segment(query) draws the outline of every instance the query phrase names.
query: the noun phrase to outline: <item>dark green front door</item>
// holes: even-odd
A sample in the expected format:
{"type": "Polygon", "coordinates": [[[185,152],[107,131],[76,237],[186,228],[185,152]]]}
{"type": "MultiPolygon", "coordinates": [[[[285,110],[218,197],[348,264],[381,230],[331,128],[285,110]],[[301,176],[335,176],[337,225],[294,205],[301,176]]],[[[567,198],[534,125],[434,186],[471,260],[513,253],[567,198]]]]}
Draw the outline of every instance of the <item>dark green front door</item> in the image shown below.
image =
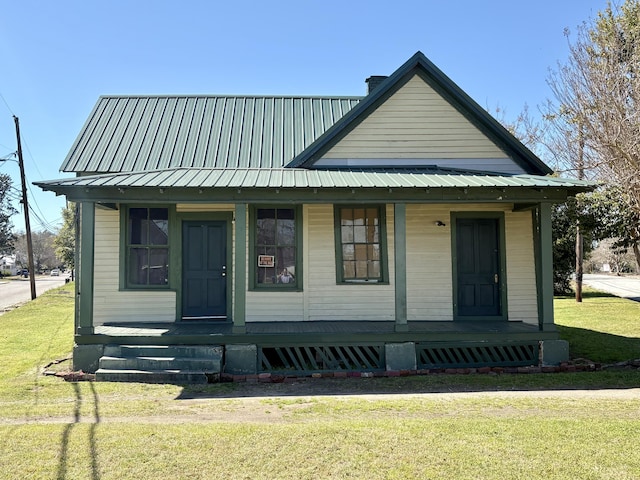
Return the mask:
{"type": "Polygon", "coordinates": [[[182,244],[183,250],[182,259],[183,263],[182,282],[182,320],[225,320],[227,316],[227,309],[226,300],[227,296],[226,239],[226,223],[222,221],[183,221],[182,244]]]}
{"type": "Polygon", "coordinates": [[[457,218],[456,223],[456,233],[457,315],[464,317],[488,317],[501,315],[500,267],[499,223],[497,219],[457,218]]]}

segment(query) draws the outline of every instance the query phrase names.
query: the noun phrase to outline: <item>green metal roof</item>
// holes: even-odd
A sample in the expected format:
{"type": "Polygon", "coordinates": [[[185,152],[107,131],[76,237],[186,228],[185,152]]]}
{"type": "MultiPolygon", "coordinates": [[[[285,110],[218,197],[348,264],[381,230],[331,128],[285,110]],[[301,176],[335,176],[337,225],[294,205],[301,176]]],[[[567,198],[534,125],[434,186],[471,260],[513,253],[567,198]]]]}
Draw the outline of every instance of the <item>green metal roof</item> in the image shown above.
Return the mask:
{"type": "Polygon", "coordinates": [[[123,172],[180,168],[280,168],[291,161],[357,104],[362,97],[298,97],[202,96],[101,96],[61,167],[61,171],[82,173],[123,172]]]}
{"type": "Polygon", "coordinates": [[[578,191],[584,191],[593,189],[593,184],[589,182],[548,176],[524,175],[495,175],[484,173],[458,171],[451,169],[393,169],[375,170],[365,169],[357,170],[351,169],[331,170],[284,168],[271,169],[249,168],[230,169],[214,168],[174,168],[151,171],[94,175],[39,182],[35,184],[46,190],[61,192],[70,189],[82,188],[88,191],[93,188],[192,188],[197,189],[210,188],[258,189],[273,188],[379,188],[383,189],[396,188],[412,189],[429,188],[468,188],[481,187],[504,188],[520,187],[537,188],[562,188],[578,191]]]}

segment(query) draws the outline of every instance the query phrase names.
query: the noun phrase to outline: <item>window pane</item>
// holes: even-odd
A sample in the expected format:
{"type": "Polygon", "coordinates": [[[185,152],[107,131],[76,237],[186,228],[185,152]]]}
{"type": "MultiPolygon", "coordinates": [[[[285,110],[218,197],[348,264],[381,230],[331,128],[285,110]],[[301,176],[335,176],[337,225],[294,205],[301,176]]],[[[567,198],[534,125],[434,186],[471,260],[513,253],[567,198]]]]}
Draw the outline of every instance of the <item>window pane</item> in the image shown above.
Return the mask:
{"type": "Polygon", "coordinates": [[[380,249],[378,244],[368,245],[368,259],[371,260],[380,260],[380,249]]]}
{"type": "Polygon", "coordinates": [[[168,209],[164,208],[154,208],[150,209],[149,234],[149,245],[168,245],[168,209]]]}
{"type": "Polygon", "coordinates": [[[355,260],[355,252],[354,245],[352,244],[347,244],[342,246],[342,248],[343,260],[348,261],[355,260]]]}
{"type": "Polygon", "coordinates": [[[365,209],[359,208],[357,209],[353,209],[353,215],[354,225],[365,225],[365,209]]]}
{"type": "Polygon", "coordinates": [[[357,243],[366,243],[367,241],[367,227],[365,226],[355,226],[354,229],[354,242],[357,243]]]}
{"type": "Polygon", "coordinates": [[[353,225],[353,210],[350,208],[342,208],[341,211],[341,225],[353,225]]]}
{"type": "Polygon", "coordinates": [[[380,272],[380,262],[378,261],[370,261],[368,265],[368,278],[373,279],[377,279],[381,277],[380,272]]]}
{"type": "Polygon", "coordinates": [[[368,257],[367,256],[367,245],[361,244],[356,244],[355,247],[355,259],[359,261],[366,261],[368,257]]]}
{"type": "Polygon", "coordinates": [[[349,261],[347,262],[343,262],[343,266],[344,276],[345,279],[351,279],[355,278],[355,262],[349,261]]]}
{"type": "Polygon", "coordinates": [[[277,225],[277,245],[295,245],[295,220],[280,220],[279,218],[277,225]]]}
{"type": "Polygon", "coordinates": [[[144,208],[131,208],[129,211],[129,230],[130,234],[129,239],[130,244],[144,245],[147,244],[148,238],[148,209],[144,208]]]}
{"type": "Polygon", "coordinates": [[[145,248],[130,248],[128,277],[131,284],[138,285],[146,285],[147,283],[148,263],[149,265],[148,256],[148,250],[145,248]]]}
{"type": "Polygon", "coordinates": [[[149,285],[166,285],[168,282],[168,249],[162,248],[149,249],[149,285]]]}
{"type": "Polygon", "coordinates": [[[257,244],[264,245],[271,245],[275,244],[275,219],[258,219],[257,224],[257,244]]]}
{"type": "Polygon", "coordinates": [[[367,266],[367,262],[366,260],[364,261],[357,261],[355,262],[356,266],[356,273],[355,277],[359,279],[366,279],[367,277],[368,271],[367,266]]]}
{"type": "Polygon", "coordinates": [[[276,283],[276,268],[258,268],[258,280],[257,280],[259,284],[272,284],[276,283]]]}
{"type": "Polygon", "coordinates": [[[276,283],[276,279],[277,273],[275,262],[276,262],[276,248],[272,246],[258,246],[256,249],[256,263],[258,259],[258,255],[265,255],[274,257],[274,267],[257,267],[257,282],[260,284],[271,284],[276,283]]]}
{"type": "Polygon", "coordinates": [[[351,226],[342,226],[341,229],[341,235],[342,243],[353,243],[354,239],[353,227],[351,226]]]}

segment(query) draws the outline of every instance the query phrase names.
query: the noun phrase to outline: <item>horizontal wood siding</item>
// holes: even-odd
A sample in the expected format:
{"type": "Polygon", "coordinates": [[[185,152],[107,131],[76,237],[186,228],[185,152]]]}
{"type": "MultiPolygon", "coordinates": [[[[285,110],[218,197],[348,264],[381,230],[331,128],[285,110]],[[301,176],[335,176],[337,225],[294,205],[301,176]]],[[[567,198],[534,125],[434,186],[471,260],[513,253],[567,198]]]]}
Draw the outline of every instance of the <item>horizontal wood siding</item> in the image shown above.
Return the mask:
{"type": "MultiPolygon", "coordinates": [[[[508,156],[487,137],[418,76],[414,77],[322,157],[327,159],[386,158],[426,158],[439,159],[438,165],[445,167],[457,167],[455,159],[508,159],[508,156]]],[[[477,165],[476,170],[490,170],[494,168],[510,173],[522,173],[521,169],[511,160],[504,162],[497,160],[495,165],[477,165]]]]}
{"type": "Polygon", "coordinates": [[[533,324],[538,324],[538,311],[536,295],[536,285],[532,220],[530,211],[508,213],[506,217],[505,227],[507,264],[507,276],[509,284],[508,292],[509,320],[521,321],[533,324]]]}
{"type": "Polygon", "coordinates": [[[235,204],[176,204],[176,210],[178,213],[191,212],[233,212],[235,209],[235,204]]]}
{"type": "Polygon", "coordinates": [[[481,211],[485,212],[500,211],[505,212],[505,225],[508,319],[512,321],[523,321],[528,323],[537,324],[537,307],[531,212],[511,212],[511,205],[477,204],[473,205],[407,205],[407,294],[408,320],[444,321],[453,319],[451,240],[450,214],[454,211],[461,212],[481,211]],[[447,226],[435,226],[436,221],[443,221],[447,226]]]}
{"type": "Polygon", "coordinates": [[[452,280],[450,211],[450,206],[407,205],[407,308],[408,320],[448,321],[453,319],[452,288],[452,280]],[[436,221],[443,221],[447,226],[435,226],[436,221]]]}
{"type": "Polygon", "coordinates": [[[119,291],[119,283],[120,211],[96,209],[95,241],[94,282],[94,325],[100,325],[109,322],[175,322],[176,294],[172,291],[119,291]]]}
{"type": "Polygon", "coordinates": [[[334,210],[332,205],[310,205],[307,210],[308,214],[305,220],[308,224],[308,255],[305,279],[305,290],[308,320],[395,320],[394,267],[393,253],[394,249],[393,210],[392,206],[386,207],[387,255],[389,266],[390,284],[362,284],[352,285],[336,284],[336,265],[334,227],[334,210]]]}

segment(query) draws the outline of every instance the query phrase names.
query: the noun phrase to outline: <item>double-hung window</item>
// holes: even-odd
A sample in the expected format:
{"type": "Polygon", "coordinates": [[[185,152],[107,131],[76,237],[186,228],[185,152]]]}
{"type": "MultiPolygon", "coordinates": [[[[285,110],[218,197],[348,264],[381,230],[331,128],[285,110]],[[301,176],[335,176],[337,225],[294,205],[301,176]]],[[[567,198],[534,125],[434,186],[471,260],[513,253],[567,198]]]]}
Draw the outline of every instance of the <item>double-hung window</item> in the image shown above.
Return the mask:
{"type": "Polygon", "coordinates": [[[252,249],[253,253],[252,268],[252,282],[255,288],[261,288],[270,287],[282,289],[300,289],[301,285],[300,278],[301,271],[299,258],[300,252],[300,207],[279,207],[269,208],[255,207],[253,211],[254,234],[252,236],[252,249]]]}
{"type": "Polygon", "coordinates": [[[336,254],[337,278],[338,283],[348,283],[367,282],[376,283],[388,281],[387,277],[386,256],[386,234],[384,208],[380,206],[338,206],[335,208],[336,254]]]}
{"type": "Polygon", "coordinates": [[[132,207],[128,209],[126,241],[126,282],[128,287],[136,288],[168,286],[169,247],[169,217],[167,208],[156,208],[132,207]]]}

